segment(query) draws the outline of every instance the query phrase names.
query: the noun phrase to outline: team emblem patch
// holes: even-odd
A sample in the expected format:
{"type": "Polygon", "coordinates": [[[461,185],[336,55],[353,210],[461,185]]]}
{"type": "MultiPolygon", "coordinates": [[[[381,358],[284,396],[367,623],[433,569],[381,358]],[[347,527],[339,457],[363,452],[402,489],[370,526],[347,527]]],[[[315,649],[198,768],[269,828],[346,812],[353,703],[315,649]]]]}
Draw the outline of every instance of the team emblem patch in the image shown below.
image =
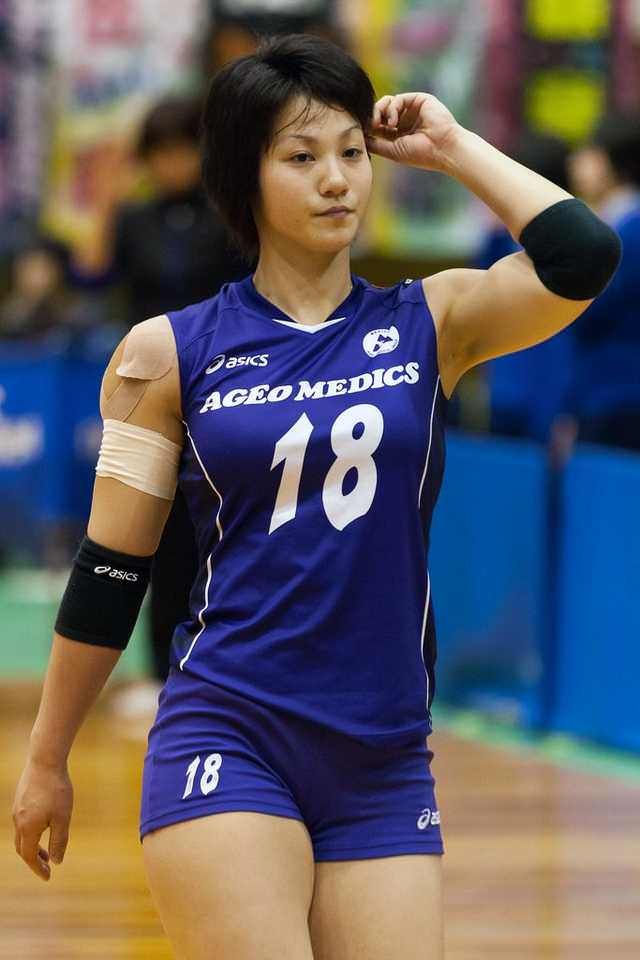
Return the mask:
{"type": "Polygon", "coordinates": [[[382,328],[371,331],[364,336],[363,341],[363,348],[367,355],[374,358],[380,354],[392,352],[399,345],[399,333],[395,325],[388,328],[382,328]]]}

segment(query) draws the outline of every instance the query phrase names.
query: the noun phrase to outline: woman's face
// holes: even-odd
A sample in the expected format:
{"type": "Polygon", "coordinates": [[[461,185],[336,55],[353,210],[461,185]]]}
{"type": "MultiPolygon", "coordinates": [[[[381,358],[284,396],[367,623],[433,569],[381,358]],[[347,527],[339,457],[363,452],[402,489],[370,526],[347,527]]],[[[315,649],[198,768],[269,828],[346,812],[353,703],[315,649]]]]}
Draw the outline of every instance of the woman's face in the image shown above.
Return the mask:
{"type": "Polygon", "coordinates": [[[615,174],[605,151],[599,147],[589,145],[578,149],[569,157],[568,166],[570,189],[589,204],[596,206],[603,201],[616,185],[615,174]]]}
{"type": "Polygon", "coordinates": [[[300,116],[305,106],[304,98],[296,98],[282,112],[275,125],[276,132],[272,143],[262,157],[259,176],[260,198],[253,210],[262,248],[269,243],[296,245],[314,253],[335,254],[352,243],[367,207],[371,189],[372,171],[362,129],[355,119],[347,113],[314,101],[309,111],[300,116]],[[332,215],[325,212],[334,207],[346,207],[348,212],[332,215]]]}

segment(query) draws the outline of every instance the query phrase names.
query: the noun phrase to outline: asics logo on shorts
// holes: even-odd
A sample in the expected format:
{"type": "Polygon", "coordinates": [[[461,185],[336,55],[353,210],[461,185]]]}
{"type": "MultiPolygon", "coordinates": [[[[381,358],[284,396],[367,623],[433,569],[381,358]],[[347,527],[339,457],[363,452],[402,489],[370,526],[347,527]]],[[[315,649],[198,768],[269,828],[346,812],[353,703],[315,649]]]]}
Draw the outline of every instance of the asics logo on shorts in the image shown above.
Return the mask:
{"type": "Polygon", "coordinates": [[[430,826],[435,826],[440,824],[440,812],[436,810],[433,811],[429,808],[425,808],[421,813],[417,821],[417,825],[418,829],[423,830],[430,826]]]}
{"type": "Polygon", "coordinates": [[[227,370],[239,366],[246,366],[263,367],[268,364],[269,355],[267,354],[248,356],[233,356],[227,358],[225,354],[220,354],[212,360],[211,364],[206,368],[206,374],[212,374],[224,366],[227,370]]]}
{"type": "Polygon", "coordinates": [[[363,348],[369,357],[375,357],[383,353],[387,353],[392,351],[399,345],[399,333],[395,325],[388,328],[382,328],[371,331],[364,336],[363,341],[363,348]]]}

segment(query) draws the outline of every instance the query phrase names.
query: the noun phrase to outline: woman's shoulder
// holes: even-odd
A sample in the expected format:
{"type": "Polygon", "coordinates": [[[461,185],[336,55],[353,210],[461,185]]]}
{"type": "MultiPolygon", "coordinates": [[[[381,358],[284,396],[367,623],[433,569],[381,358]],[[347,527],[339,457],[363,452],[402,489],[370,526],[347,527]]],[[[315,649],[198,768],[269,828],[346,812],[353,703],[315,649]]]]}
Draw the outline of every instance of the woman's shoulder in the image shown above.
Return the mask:
{"type": "Polygon", "coordinates": [[[100,406],[103,419],[126,421],[158,431],[175,442],[180,442],[182,437],[179,422],[181,415],[180,385],[175,338],[167,316],[162,315],[139,322],[132,328],[117,347],[104,374],[100,396],[100,406]]]}
{"type": "Polygon", "coordinates": [[[165,376],[176,363],[177,357],[177,349],[175,337],[168,315],[164,314],[144,320],[133,326],[119,346],[120,356],[115,372],[120,376],[143,380],[155,380],[165,376]]]}

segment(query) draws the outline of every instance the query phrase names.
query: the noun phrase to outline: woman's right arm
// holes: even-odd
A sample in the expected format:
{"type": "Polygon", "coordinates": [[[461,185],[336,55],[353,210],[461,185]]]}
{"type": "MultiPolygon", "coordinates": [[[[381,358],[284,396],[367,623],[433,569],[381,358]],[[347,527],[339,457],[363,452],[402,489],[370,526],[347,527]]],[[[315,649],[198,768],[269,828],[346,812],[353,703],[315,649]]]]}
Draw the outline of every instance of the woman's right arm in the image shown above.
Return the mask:
{"type": "MultiPolygon", "coordinates": [[[[68,757],[76,734],[123,652],[117,643],[107,646],[77,641],[55,632],[39,708],[30,738],[26,764],[16,790],[13,812],[16,851],[40,879],[49,880],[51,871],[48,861],[61,862],[67,846],[73,794],[67,768],[68,757]],[[40,836],[50,826],[48,852],[39,846],[40,836]]],[[[122,362],[126,339],[117,348],[105,373],[101,395],[101,411],[105,419],[120,411],[128,424],[154,431],[173,443],[182,446],[183,438],[180,404],[180,389],[174,343],[167,322],[165,334],[155,326],[153,337],[144,337],[145,324],[140,324],[134,350],[129,349],[128,363],[145,363],[144,350],[152,349],[156,372],[160,372],[157,362],[159,348],[171,353],[166,374],[147,382],[118,375],[116,370],[122,362]],[[126,391],[142,394],[131,413],[125,417],[129,404],[114,401],[118,388],[126,398],[126,391]]],[[[155,553],[171,507],[171,500],[144,492],[109,476],[96,476],[87,534],[94,544],[133,558],[149,557],[155,553]]]]}

